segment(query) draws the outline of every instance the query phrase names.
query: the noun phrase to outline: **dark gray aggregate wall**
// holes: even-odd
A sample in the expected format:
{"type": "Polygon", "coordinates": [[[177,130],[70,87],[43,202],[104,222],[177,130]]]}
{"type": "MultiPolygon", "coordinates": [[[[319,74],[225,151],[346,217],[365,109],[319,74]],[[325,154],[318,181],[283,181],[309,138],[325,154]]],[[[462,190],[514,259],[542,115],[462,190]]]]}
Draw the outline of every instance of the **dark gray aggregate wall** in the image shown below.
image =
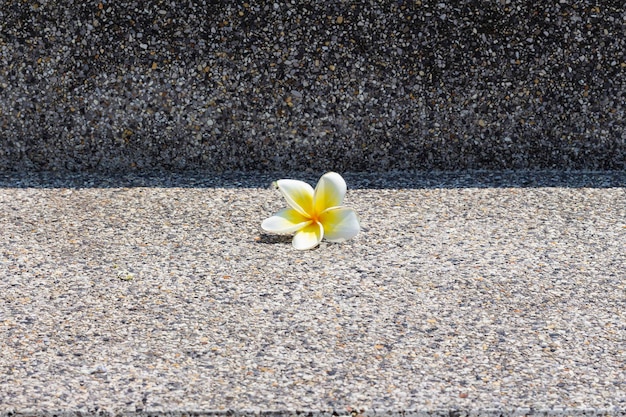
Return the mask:
{"type": "Polygon", "coordinates": [[[187,0],[138,1],[0,0],[0,170],[121,170],[134,169],[285,170],[492,169],[626,169],[626,56],[626,13],[623,1],[405,1],[296,1],[254,2],[187,0]]]}

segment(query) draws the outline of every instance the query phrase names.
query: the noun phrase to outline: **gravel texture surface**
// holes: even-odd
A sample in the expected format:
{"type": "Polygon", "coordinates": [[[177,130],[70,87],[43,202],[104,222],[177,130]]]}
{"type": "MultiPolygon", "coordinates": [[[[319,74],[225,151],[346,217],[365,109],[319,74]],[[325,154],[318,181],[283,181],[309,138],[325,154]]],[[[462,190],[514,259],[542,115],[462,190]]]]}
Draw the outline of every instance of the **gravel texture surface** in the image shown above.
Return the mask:
{"type": "MultiPolygon", "coordinates": [[[[266,413],[280,417],[307,410],[316,415],[512,415],[620,415],[626,412],[626,172],[607,173],[505,173],[345,175],[349,187],[346,203],[358,211],[364,231],[346,244],[323,243],[317,250],[298,252],[291,247],[290,238],[262,234],[259,223],[285,204],[270,183],[287,175],[254,174],[104,177],[32,175],[0,175],[0,415],[101,415],[199,412],[209,415],[266,413]]],[[[317,180],[316,174],[292,174],[292,178],[317,180]]]]}
{"type": "Polygon", "coordinates": [[[505,0],[495,1],[384,1],[220,2],[200,0],[156,1],[1,0],[0,5],[0,170],[128,170],[145,168],[232,170],[292,170],[385,171],[391,169],[624,169],[626,165],[626,10],[622,0],[525,2],[505,0]]]}

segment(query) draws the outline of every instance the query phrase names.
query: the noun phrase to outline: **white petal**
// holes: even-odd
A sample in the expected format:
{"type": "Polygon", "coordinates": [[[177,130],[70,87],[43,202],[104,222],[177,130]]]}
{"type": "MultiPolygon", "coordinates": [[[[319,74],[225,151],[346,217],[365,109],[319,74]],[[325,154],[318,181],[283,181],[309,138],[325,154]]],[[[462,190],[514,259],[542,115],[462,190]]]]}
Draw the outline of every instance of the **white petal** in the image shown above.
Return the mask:
{"type": "Polygon", "coordinates": [[[329,241],[334,242],[342,242],[355,236],[360,232],[360,227],[358,217],[356,213],[353,209],[346,207],[335,207],[326,211],[321,214],[319,219],[323,226],[325,238],[329,241]]]}
{"type": "Polygon", "coordinates": [[[331,207],[340,206],[343,202],[347,187],[345,182],[341,175],[333,172],[330,172],[323,175],[318,182],[315,189],[314,198],[314,208],[316,213],[320,213],[325,210],[331,207]]]}
{"type": "Polygon", "coordinates": [[[324,234],[324,230],[321,224],[317,223],[311,223],[295,233],[292,243],[293,247],[299,250],[304,250],[313,248],[318,245],[321,241],[324,234]]]}
{"type": "Polygon", "coordinates": [[[285,179],[276,181],[279,189],[285,198],[289,206],[297,211],[304,216],[310,217],[310,213],[312,213],[312,209],[314,190],[310,185],[302,181],[296,180],[285,179]]]}
{"type": "Polygon", "coordinates": [[[307,218],[306,218],[292,208],[285,208],[277,213],[273,216],[264,220],[261,225],[264,230],[275,233],[287,234],[292,233],[303,228],[313,221],[307,218]]]}

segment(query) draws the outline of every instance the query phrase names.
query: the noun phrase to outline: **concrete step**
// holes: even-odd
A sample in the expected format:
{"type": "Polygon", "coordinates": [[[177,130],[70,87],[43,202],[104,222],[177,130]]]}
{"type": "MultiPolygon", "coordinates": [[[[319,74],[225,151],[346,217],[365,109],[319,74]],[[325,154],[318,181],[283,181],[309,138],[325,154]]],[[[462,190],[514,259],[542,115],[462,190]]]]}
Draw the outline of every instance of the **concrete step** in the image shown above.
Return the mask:
{"type": "MultiPolygon", "coordinates": [[[[322,243],[317,249],[303,252],[292,249],[291,238],[263,234],[259,223],[285,205],[280,193],[269,184],[284,175],[249,174],[209,175],[51,176],[47,174],[2,175],[0,181],[0,416],[227,415],[315,416],[588,415],[622,415],[626,414],[625,359],[626,323],[626,173],[504,173],[345,175],[349,188],[345,202],[359,213],[363,230],[356,238],[341,244],[322,243]]],[[[289,178],[308,179],[311,174],[289,174],[289,178]]]]}
{"type": "Polygon", "coordinates": [[[30,170],[111,171],[140,169],[279,170],[325,170],[352,171],[494,169],[554,169],[613,170],[626,168],[624,7],[615,2],[565,1],[547,3],[499,1],[386,1],[362,5],[344,1],[251,3],[170,0],[158,2],[49,0],[36,3],[12,1],[0,4],[0,170],[30,170]]]}

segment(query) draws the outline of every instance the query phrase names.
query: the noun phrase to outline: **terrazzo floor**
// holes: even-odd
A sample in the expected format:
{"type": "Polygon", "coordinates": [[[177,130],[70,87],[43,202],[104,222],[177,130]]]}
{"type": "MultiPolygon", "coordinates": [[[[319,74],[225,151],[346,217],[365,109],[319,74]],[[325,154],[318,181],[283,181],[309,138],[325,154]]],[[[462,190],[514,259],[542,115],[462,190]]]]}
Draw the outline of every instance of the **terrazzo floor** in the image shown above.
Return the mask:
{"type": "MultiPolygon", "coordinates": [[[[315,251],[294,251],[289,238],[263,234],[261,221],[285,205],[271,181],[285,176],[238,174],[215,176],[194,174],[105,177],[4,174],[0,179],[0,415],[107,415],[266,414],[285,416],[307,411],[314,415],[624,415],[626,405],[626,173],[504,173],[345,175],[349,188],[345,203],[358,211],[364,230],[354,239],[342,244],[323,243],[315,251]]],[[[291,178],[315,180],[316,174],[289,174],[291,178]]]]}

